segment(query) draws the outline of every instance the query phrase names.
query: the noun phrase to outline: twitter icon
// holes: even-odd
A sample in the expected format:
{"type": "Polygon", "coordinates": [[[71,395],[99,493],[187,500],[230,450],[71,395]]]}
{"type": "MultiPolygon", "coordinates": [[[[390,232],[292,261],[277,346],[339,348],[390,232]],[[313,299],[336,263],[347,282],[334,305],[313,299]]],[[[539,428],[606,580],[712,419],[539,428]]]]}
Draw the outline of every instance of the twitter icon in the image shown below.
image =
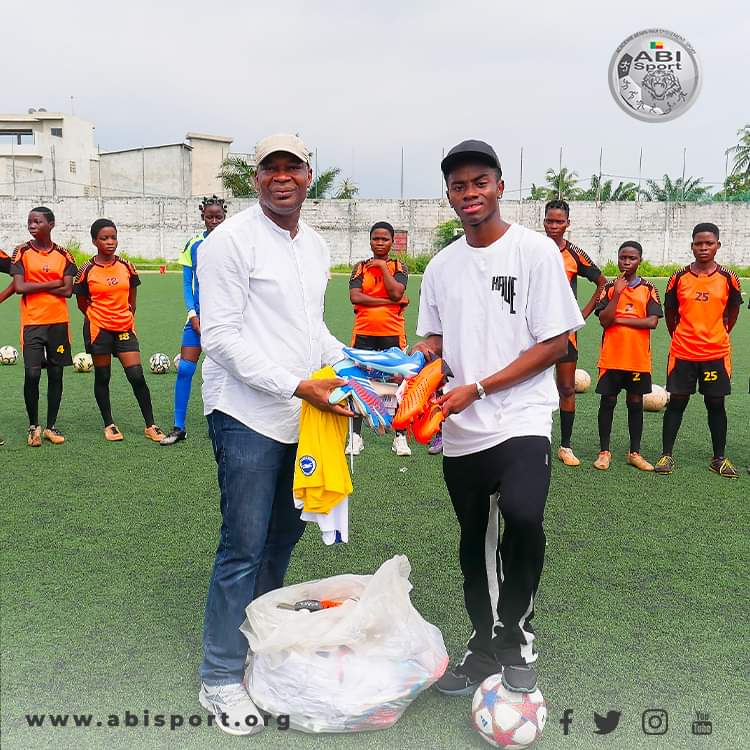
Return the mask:
{"type": "Polygon", "coordinates": [[[597,727],[594,733],[597,734],[608,734],[615,730],[618,725],[621,715],[621,711],[609,710],[605,716],[602,716],[595,712],[593,715],[594,721],[597,727]]]}

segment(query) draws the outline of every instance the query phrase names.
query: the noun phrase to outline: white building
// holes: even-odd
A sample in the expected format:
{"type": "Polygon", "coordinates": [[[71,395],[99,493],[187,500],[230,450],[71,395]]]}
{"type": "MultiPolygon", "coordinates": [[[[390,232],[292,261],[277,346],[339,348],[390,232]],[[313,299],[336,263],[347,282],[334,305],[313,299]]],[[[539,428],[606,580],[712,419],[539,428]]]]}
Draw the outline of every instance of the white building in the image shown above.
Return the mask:
{"type": "Polygon", "coordinates": [[[0,115],[0,195],[21,196],[33,195],[64,196],[92,195],[92,172],[96,171],[98,158],[94,140],[94,124],[75,116],[61,113],[31,110],[25,115],[14,114],[0,115]]]}
{"type": "Polygon", "coordinates": [[[0,196],[87,196],[120,197],[141,196],[186,198],[225,193],[218,177],[222,161],[227,157],[233,138],[188,132],[185,141],[155,146],[99,151],[94,141],[94,124],[75,116],[41,110],[22,114],[0,115],[0,196]]]}

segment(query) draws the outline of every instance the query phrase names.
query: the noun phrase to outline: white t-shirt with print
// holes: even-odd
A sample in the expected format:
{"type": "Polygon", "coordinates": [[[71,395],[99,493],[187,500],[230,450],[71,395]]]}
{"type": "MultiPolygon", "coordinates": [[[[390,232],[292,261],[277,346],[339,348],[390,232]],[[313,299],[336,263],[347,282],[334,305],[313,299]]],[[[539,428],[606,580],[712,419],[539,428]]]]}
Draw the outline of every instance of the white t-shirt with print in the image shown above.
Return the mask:
{"type": "MultiPolygon", "coordinates": [[[[481,380],[504,368],[537,343],[582,327],[584,322],[566,277],[559,250],[552,239],[517,224],[511,224],[503,236],[489,247],[473,248],[463,236],[439,252],[429,263],[422,281],[417,332],[421,336],[442,334],[443,356],[455,376],[448,381],[445,390],[481,380]]],[[[512,437],[535,435],[551,438],[552,412],[558,407],[558,394],[551,367],[525,381],[476,401],[459,414],[450,416],[443,425],[444,456],[455,457],[470,454],[495,446],[512,437]]]]}

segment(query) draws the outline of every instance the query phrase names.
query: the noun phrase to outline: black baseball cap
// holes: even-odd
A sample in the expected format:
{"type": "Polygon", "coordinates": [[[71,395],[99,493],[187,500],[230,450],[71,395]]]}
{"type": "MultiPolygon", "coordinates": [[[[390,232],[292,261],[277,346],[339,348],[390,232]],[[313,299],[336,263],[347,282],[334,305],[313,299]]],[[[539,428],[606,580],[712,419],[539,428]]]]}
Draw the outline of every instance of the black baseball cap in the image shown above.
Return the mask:
{"type": "Polygon", "coordinates": [[[445,177],[449,172],[457,163],[468,161],[467,157],[474,158],[495,168],[502,174],[501,166],[497,155],[493,148],[487,143],[483,141],[474,139],[469,139],[458,144],[451,149],[441,162],[441,169],[445,177]]]}

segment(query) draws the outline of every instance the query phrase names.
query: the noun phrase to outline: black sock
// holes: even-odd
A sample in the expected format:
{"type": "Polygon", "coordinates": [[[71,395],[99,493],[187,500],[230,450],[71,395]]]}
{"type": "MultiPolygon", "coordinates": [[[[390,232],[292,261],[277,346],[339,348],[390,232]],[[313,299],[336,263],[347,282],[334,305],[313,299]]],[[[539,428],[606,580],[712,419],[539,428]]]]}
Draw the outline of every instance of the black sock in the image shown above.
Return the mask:
{"type": "Polygon", "coordinates": [[[154,422],[153,413],[149,390],[145,380],[143,370],[141,365],[133,365],[124,369],[127,378],[130,383],[139,405],[142,414],[147,427],[153,426],[154,422]]]}
{"type": "Polygon", "coordinates": [[[94,395],[102,417],[105,427],[113,423],[111,408],[109,385],[111,374],[111,365],[94,367],[94,395]]]}
{"type": "Polygon", "coordinates": [[[610,438],[614,411],[617,401],[617,396],[602,396],[600,402],[598,414],[598,424],[600,447],[600,451],[610,451],[610,438]]]}
{"type": "Polygon", "coordinates": [[[561,440],[561,447],[570,448],[574,421],[575,417],[575,411],[566,411],[560,410],[561,440]]]}
{"type": "Polygon", "coordinates": [[[361,436],[362,427],[363,419],[362,417],[353,417],[353,432],[359,436],[361,436]]]}
{"type": "Polygon", "coordinates": [[[665,455],[672,455],[677,434],[679,430],[685,409],[689,400],[689,396],[678,396],[672,395],[666,409],[663,421],[662,438],[662,453],[665,455]]]}
{"type": "Polygon", "coordinates": [[[41,368],[25,368],[24,387],[24,399],[30,425],[39,425],[38,413],[39,391],[39,384],[41,376],[41,368]]]}
{"type": "Polygon", "coordinates": [[[635,453],[640,453],[643,428],[643,406],[642,401],[632,402],[627,400],[628,420],[628,426],[630,441],[630,452],[635,453]]]}
{"type": "Polygon", "coordinates": [[[713,453],[714,458],[724,458],[724,454],[726,445],[727,427],[727,416],[725,406],[724,397],[714,398],[703,397],[707,411],[709,429],[711,434],[713,453]]]}
{"type": "Polygon", "coordinates": [[[63,368],[58,366],[50,366],[48,363],[47,370],[48,387],[47,398],[47,428],[54,428],[57,419],[63,391],[63,368]]]}

